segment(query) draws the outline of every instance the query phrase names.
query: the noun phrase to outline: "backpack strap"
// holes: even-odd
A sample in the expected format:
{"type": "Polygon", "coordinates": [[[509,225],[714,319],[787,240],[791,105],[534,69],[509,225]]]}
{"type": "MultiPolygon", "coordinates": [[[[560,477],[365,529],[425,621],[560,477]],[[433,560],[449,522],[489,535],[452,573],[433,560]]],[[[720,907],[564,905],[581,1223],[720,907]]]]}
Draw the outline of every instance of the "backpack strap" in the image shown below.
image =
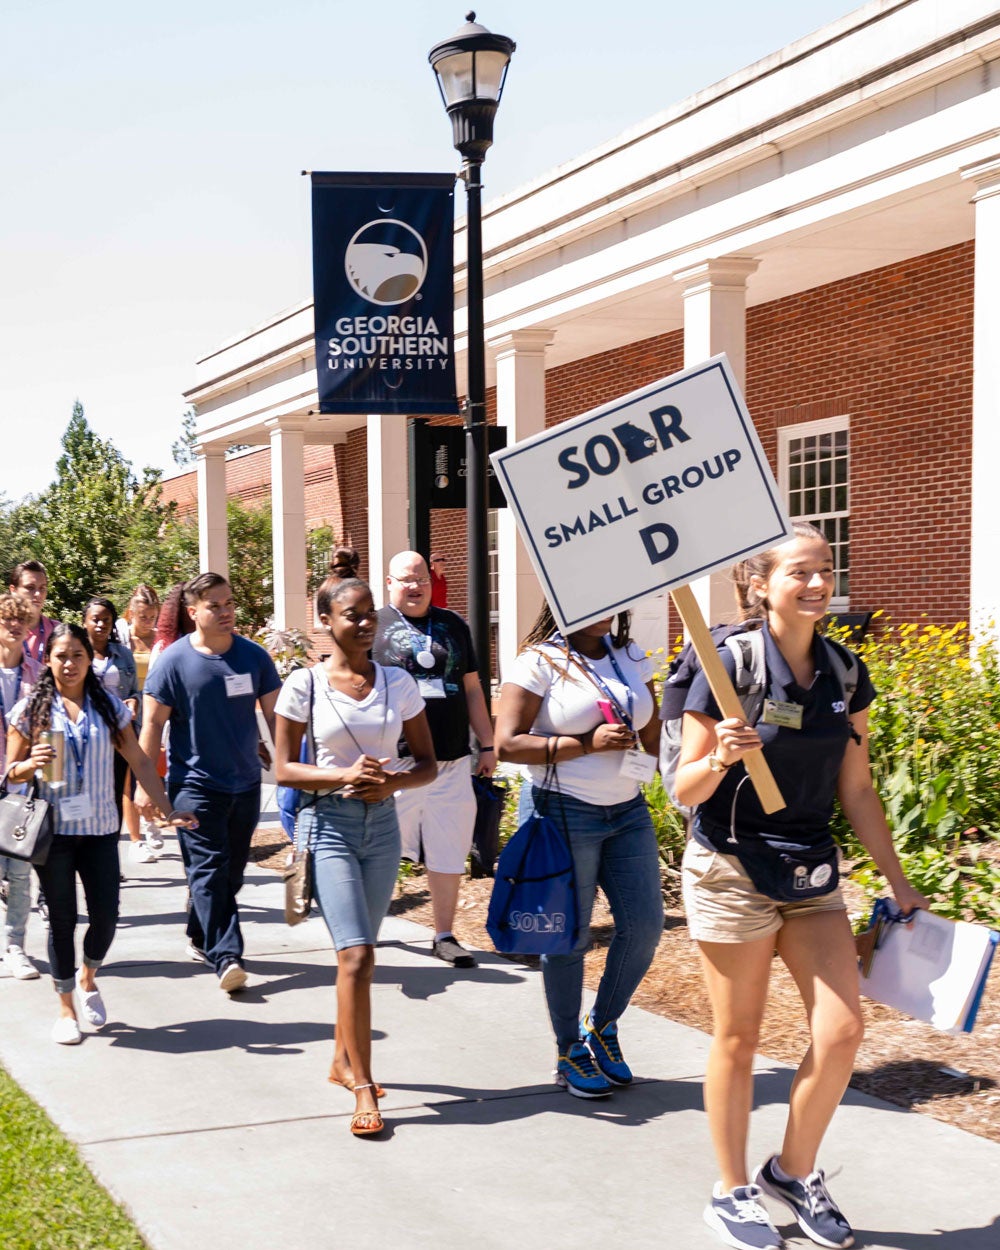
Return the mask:
{"type": "Polygon", "coordinates": [[[725,645],[735,659],[734,687],[739,698],[748,724],[755,724],[762,711],[767,685],[764,639],[762,630],[751,630],[728,636],[725,640],[725,645]]]}
{"type": "Polygon", "coordinates": [[[844,696],[845,709],[849,712],[850,704],[859,684],[859,662],[854,652],[829,638],[823,636],[831,666],[839,682],[844,696]]]}

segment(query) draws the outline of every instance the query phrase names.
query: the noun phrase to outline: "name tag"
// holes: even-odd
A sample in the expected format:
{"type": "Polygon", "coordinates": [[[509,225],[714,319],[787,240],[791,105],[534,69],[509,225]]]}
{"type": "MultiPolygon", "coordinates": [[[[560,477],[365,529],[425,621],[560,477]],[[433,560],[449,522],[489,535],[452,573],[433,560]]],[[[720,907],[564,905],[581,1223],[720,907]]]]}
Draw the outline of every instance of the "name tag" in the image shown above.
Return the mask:
{"type": "Polygon", "coordinates": [[[418,688],[425,701],[432,699],[442,699],[446,697],[444,686],[443,678],[422,678],[418,677],[418,688]]]}
{"type": "Polygon", "coordinates": [[[762,718],[762,723],[799,730],[802,726],[803,708],[800,704],[765,699],[762,718]]]}
{"type": "Polygon", "coordinates": [[[232,698],[248,695],[253,695],[252,679],[250,674],[224,674],[227,697],[232,698]]]}
{"type": "Polygon", "coordinates": [[[63,820],[85,820],[91,818],[93,814],[91,802],[87,793],[81,793],[76,795],[63,797],[60,802],[60,814],[63,820]]]}
{"type": "Polygon", "coordinates": [[[621,776],[635,780],[641,783],[649,783],[655,775],[657,767],[657,758],[643,751],[631,749],[623,753],[619,772],[621,776]]]}

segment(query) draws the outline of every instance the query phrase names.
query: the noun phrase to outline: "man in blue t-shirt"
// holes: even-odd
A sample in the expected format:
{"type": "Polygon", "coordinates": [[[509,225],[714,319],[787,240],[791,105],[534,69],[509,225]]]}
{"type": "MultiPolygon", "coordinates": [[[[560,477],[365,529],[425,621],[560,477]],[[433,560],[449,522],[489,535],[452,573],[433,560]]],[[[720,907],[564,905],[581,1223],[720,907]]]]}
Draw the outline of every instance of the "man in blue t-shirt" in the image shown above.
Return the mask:
{"type": "MultiPolygon", "coordinates": [[[[231,994],[247,983],[236,896],[241,886],[260,809],[261,751],[256,715],[258,704],[274,738],[274,709],[281,680],[270,657],[262,647],[235,634],[234,598],[227,580],[216,573],[203,573],[184,588],[184,606],[196,628],[166,649],[153,666],[145,683],[140,746],[151,759],[157,759],[165,724],[169,724],[167,789],[174,808],[196,813],[199,827],[177,831],[189,884],[188,954],[214,968],[222,989],[231,994]]],[[[148,799],[138,790],[135,802],[140,808],[148,799]]]]}

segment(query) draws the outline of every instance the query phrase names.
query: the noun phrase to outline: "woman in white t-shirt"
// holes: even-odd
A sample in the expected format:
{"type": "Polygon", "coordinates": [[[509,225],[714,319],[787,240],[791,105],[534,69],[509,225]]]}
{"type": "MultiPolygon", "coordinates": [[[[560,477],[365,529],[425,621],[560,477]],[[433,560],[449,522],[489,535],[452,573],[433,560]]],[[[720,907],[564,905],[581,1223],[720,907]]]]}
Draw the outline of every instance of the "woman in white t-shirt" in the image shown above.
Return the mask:
{"type": "Polygon", "coordinates": [[[434,779],[437,769],[423,701],[414,678],[401,669],[376,665],[369,657],[377,622],[370,588],[358,579],[324,581],[316,596],[317,613],[330,635],[331,656],[320,665],[293,673],[285,682],[276,705],[276,774],[278,783],[308,792],[297,817],[297,845],[309,848],[312,857],[314,893],[338,954],[336,1044],[329,1080],[356,1093],[356,1109],[350,1131],[359,1136],[380,1132],[384,1126],[377,1105],[382,1092],[371,1078],[370,990],[378,928],[390,901],[400,861],[400,834],[395,812],[394,791],[426,784],[434,779]],[[412,769],[401,772],[386,770],[403,735],[415,763],[412,769]],[[300,763],[300,747],[307,732],[312,763],[300,763]]]}
{"type": "Polygon", "coordinates": [[[577,1097],[591,1098],[609,1095],[613,1086],[630,1084],[633,1076],[619,1048],[617,1022],[650,964],[664,924],[656,835],[639,785],[654,775],[659,731],[651,663],[629,638],[629,613],[619,613],[613,635],[611,617],[562,637],[546,603],[504,680],[496,724],[496,738],[500,759],[528,765],[534,803],[566,830],[573,856],[580,924],[577,943],[571,955],[542,956],[545,995],[558,1048],[557,1081],[577,1097]],[[590,921],[597,884],[601,886],[611,906],[615,931],[593,1009],[581,1022],[584,953],[590,942],[590,921]],[[547,761],[554,762],[558,791],[541,789],[547,761]]]}

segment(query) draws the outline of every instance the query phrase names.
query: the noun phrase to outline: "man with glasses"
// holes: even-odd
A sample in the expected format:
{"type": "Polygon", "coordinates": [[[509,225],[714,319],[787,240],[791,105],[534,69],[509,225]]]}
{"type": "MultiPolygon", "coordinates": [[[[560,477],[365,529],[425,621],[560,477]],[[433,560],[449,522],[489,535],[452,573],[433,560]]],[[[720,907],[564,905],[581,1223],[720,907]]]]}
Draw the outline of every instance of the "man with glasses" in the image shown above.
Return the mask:
{"type": "MultiPolygon", "coordinates": [[[[476,811],[471,769],[470,726],[479,744],[478,775],[491,776],[496,764],[491,721],[481,687],[469,627],[458,614],[431,604],[431,579],[426,562],[417,552],[403,551],[391,558],[387,580],[389,604],[378,612],[379,626],[371,656],[380,664],[405,668],[416,680],[425,702],[438,767],[437,779],[425,786],[396,793],[396,811],[401,831],[403,858],[425,863],[435,922],[434,954],[456,968],[475,967],[475,958],[456,941],[452,930],[460,886],[472,840],[476,811]]],[[[401,767],[408,766],[406,743],[400,742],[401,767]]]]}

